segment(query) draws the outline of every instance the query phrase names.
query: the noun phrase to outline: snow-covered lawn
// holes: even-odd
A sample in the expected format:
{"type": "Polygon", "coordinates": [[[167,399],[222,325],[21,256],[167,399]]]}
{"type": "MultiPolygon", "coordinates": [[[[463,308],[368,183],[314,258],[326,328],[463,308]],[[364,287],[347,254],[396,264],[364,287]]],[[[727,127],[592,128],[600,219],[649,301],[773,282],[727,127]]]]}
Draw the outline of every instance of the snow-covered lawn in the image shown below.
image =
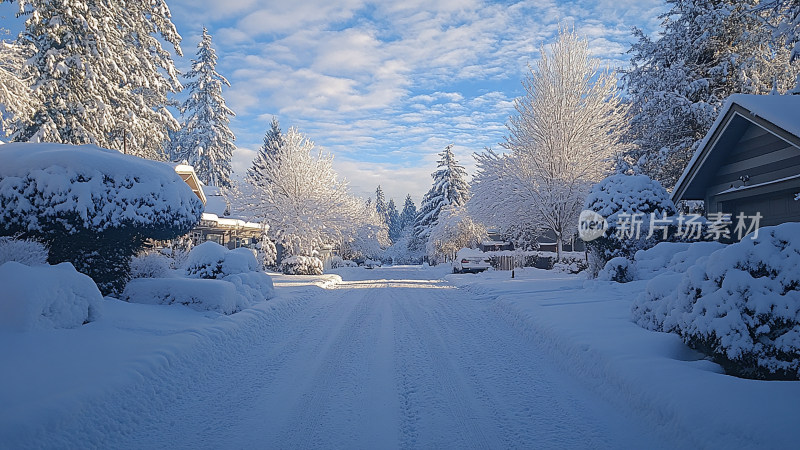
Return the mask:
{"type": "Polygon", "coordinates": [[[681,433],[691,433],[696,446],[716,448],[793,448],[800,442],[800,429],[797,425],[800,382],[747,380],[724,375],[722,369],[682,343],[678,335],[648,331],[633,323],[630,310],[632,299],[645,290],[646,280],[622,284],[605,281],[586,280],[580,275],[559,274],[537,269],[517,269],[513,280],[508,272],[490,272],[476,277],[453,275],[446,276],[451,283],[494,302],[493,308],[538,347],[546,349],[566,372],[576,375],[605,397],[618,399],[652,420],[681,433]]]}
{"type": "Polygon", "coordinates": [[[324,276],[272,276],[278,296],[232,315],[196,311],[184,306],[135,304],[106,299],[102,318],[76,329],[0,332],[0,447],[228,448],[287,447],[320,448],[450,447],[601,448],[793,448],[800,439],[800,429],[796,427],[800,382],[764,382],[731,378],[682,344],[677,336],[644,330],[630,320],[631,297],[644,289],[644,281],[625,284],[587,281],[578,276],[533,269],[490,273],[450,276],[450,266],[435,267],[343,268],[324,276]]]}

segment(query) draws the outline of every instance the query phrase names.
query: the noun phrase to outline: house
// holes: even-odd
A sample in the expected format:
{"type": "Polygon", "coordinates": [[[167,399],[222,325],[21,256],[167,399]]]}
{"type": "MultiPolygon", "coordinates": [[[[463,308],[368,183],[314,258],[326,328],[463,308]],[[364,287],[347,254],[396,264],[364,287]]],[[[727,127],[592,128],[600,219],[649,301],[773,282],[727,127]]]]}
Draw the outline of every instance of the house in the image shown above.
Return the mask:
{"type": "Polygon", "coordinates": [[[673,190],[672,198],[676,203],[681,200],[704,200],[706,214],[717,213],[752,216],[760,214],[760,226],[776,225],[781,223],[800,220],[800,201],[794,201],[795,197],[800,191],[800,96],[786,95],[771,95],[767,96],[736,94],[727,99],[718,117],[705,137],[673,190]]]}
{"type": "Polygon", "coordinates": [[[176,171],[203,203],[204,209],[200,222],[188,235],[195,245],[208,241],[213,241],[228,248],[249,247],[253,248],[258,243],[262,236],[267,230],[267,226],[232,217],[226,217],[229,213],[229,207],[218,187],[205,186],[198,178],[192,166],[184,164],[180,164],[174,167],[176,171]]]}
{"type": "Polygon", "coordinates": [[[513,243],[504,240],[502,234],[498,229],[492,228],[487,230],[487,239],[482,241],[478,246],[480,250],[485,252],[490,251],[513,250],[514,248],[513,243]]]}

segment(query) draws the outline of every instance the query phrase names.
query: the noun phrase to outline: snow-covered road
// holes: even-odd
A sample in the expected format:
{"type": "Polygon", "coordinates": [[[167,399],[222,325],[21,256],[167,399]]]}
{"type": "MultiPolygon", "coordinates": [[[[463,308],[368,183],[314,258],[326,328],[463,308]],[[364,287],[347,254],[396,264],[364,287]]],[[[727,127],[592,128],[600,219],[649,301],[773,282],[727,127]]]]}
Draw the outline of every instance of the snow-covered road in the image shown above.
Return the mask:
{"type": "Polygon", "coordinates": [[[104,435],[102,446],[132,448],[168,447],[197,448],[648,448],[677,445],[619,404],[598,398],[583,382],[559,371],[553,361],[493,312],[489,302],[439,280],[415,279],[431,275],[428,271],[392,269],[358,272],[377,279],[346,281],[329,290],[296,290],[290,310],[241,339],[230,339],[224,344],[230,348],[198,365],[178,364],[155,389],[140,388],[126,408],[109,407],[107,422],[136,424],[104,435]]]}

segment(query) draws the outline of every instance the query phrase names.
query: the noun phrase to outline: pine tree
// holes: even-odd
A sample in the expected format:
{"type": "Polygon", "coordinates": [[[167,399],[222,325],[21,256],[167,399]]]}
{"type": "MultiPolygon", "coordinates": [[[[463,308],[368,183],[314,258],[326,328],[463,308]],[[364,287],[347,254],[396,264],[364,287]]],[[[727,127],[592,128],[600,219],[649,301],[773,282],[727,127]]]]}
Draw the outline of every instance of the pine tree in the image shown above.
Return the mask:
{"type": "Polygon", "coordinates": [[[10,134],[12,129],[17,123],[28,121],[37,107],[36,100],[28,84],[28,80],[24,79],[23,71],[25,60],[29,57],[19,45],[6,42],[0,42],[0,103],[5,113],[0,115],[0,123],[6,135],[10,134]]]}
{"type": "Polygon", "coordinates": [[[385,224],[389,225],[388,216],[388,207],[386,203],[385,196],[382,189],[380,185],[378,185],[376,191],[375,208],[379,216],[385,224]]]}
{"type": "Polygon", "coordinates": [[[284,145],[284,141],[278,120],[273,116],[270,124],[270,128],[265,135],[263,144],[253,161],[252,166],[248,169],[247,174],[253,184],[265,185],[272,182],[271,176],[272,172],[269,168],[270,163],[279,152],[284,145]]]}
{"type": "Polygon", "coordinates": [[[225,104],[222,94],[222,85],[230,86],[228,80],[216,71],[217,56],[212,44],[212,38],[204,26],[201,40],[198,45],[197,58],[192,60],[192,69],[184,76],[188,81],[185,88],[189,90],[189,98],[182,104],[180,109],[184,120],[175,140],[171,158],[177,162],[186,161],[193,166],[200,180],[207,185],[230,187],[231,167],[235,136],[228,127],[230,121],[229,116],[235,115],[225,104]]]}
{"type": "Polygon", "coordinates": [[[403,209],[400,215],[400,225],[401,229],[412,228],[417,215],[417,209],[410,195],[411,194],[407,194],[404,205],[403,209]]]}
{"type": "Polygon", "coordinates": [[[164,0],[117,2],[70,1],[67,8],[63,3],[46,0],[19,0],[20,15],[27,16],[24,29],[18,37],[18,43],[32,55],[27,64],[25,77],[31,79],[33,92],[38,102],[30,123],[20,123],[11,137],[17,141],[42,141],[76,144],[91,143],[150,158],[163,158],[163,145],[167,138],[169,129],[177,129],[178,123],[165,107],[169,104],[167,94],[179,91],[181,87],[170,53],[162,48],[161,42],[172,44],[176,54],[181,55],[179,44],[181,39],[170,19],[170,12],[164,0]]]}
{"type": "Polygon", "coordinates": [[[387,219],[388,231],[390,240],[394,243],[401,237],[402,233],[402,229],[401,218],[393,199],[390,199],[387,208],[387,219]]]}
{"type": "Polygon", "coordinates": [[[450,206],[457,207],[465,205],[468,199],[469,189],[467,182],[465,181],[466,175],[465,169],[459,165],[453,154],[451,144],[440,154],[441,158],[438,162],[438,170],[432,174],[433,180],[433,186],[424,196],[414,226],[415,245],[420,246],[426,244],[431,228],[436,225],[439,214],[443,206],[450,206]]]}
{"type": "Polygon", "coordinates": [[[773,91],[786,92],[795,87],[799,63],[790,64],[791,38],[787,32],[772,33],[765,23],[780,21],[762,8],[758,10],[739,0],[698,1],[694,0],[666,0],[672,7],[663,16],[663,32],[655,41],[639,30],[635,30],[636,41],[630,50],[632,66],[624,78],[628,92],[633,100],[629,139],[636,147],[624,155],[619,170],[646,174],[668,188],[672,188],[691,157],[695,146],[710,128],[723,101],[732,93],[767,94],[773,91]]]}

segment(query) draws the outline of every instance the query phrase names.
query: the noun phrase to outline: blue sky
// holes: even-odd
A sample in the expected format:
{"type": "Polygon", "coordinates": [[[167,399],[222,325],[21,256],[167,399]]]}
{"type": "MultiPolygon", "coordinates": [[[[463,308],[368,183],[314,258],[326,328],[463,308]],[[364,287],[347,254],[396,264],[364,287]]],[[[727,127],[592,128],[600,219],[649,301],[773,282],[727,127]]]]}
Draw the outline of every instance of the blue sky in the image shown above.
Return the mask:
{"type": "MultiPolygon", "coordinates": [[[[233,84],[223,92],[229,107],[238,115],[230,121],[238,149],[234,155],[234,171],[244,172],[260,144],[273,114],[284,130],[293,125],[335,157],[335,169],[348,180],[355,195],[370,196],[378,184],[401,206],[407,192],[418,202],[430,186],[438,152],[451,142],[460,161],[472,172],[474,165],[472,153],[502,142],[506,121],[513,112],[513,99],[522,94],[521,81],[527,70],[527,64],[536,60],[540,45],[553,41],[560,23],[570,25],[587,38],[594,53],[612,66],[624,67],[634,25],[652,34],[659,25],[658,15],[664,10],[663,0],[533,1],[430,0],[374,1],[356,0],[226,0],[168,0],[176,27],[183,37],[184,58],[175,58],[179,70],[188,71],[203,25],[209,29],[219,58],[217,69],[233,84]]],[[[13,16],[17,5],[0,4],[0,15],[13,16]]]]}

